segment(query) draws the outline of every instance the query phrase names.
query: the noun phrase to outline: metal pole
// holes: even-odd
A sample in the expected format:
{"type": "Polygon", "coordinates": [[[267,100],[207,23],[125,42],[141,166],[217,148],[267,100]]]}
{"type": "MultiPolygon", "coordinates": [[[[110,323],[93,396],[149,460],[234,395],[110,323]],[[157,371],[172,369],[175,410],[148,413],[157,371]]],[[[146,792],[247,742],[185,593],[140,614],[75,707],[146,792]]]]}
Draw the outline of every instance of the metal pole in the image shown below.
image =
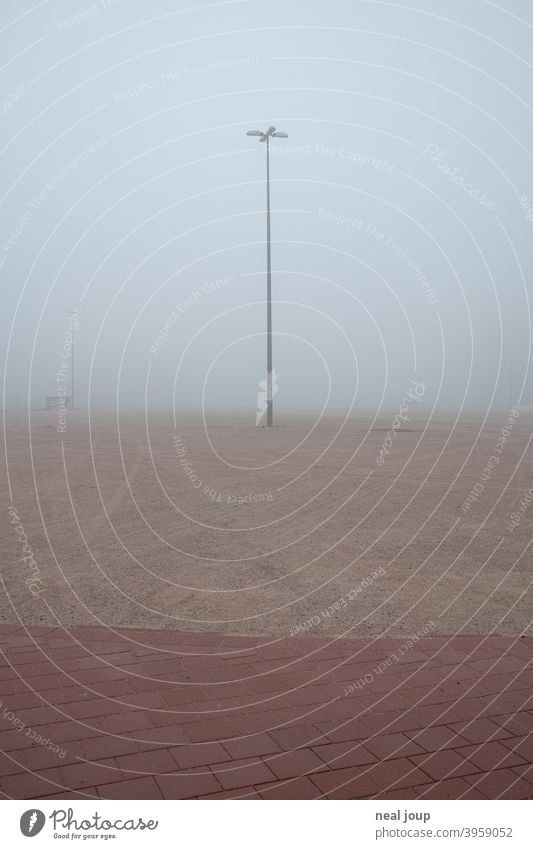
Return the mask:
{"type": "Polygon", "coordinates": [[[267,215],[267,427],[273,427],[273,380],[272,357],[272,301],[271,278],[271,241],[270,178],[269,143],[270,137],[277,138],[288,138],[288,134],[277,130],[272,126],[265,132],[258,130],[251,130],[247,132],[248,136],[258,137],[261,143],[266,142],[266,171],[267,215]]]}
{"type": "Polygon", "coordinates": [[[67,311],[71,325],[70,328],[70,332],[72,340],[71,343],[71,410],[74,410],[74,326],[73,328],[75,311],[73,310],[67,311]]]}
{"type": "Polygon", "coordinates": [[[272,382],[272,311],[271,288],[271,241],[270,218],[270,177],[269,154],[269,137],[267,134],[266,143],[266,171],[267,193],[267,427],[272,427],[273,423],[272,382]]]}
{"type": "Polygon", "coordinates": [[[73,412],[75,408],[74,405],[74,332],[72,328],[73,323],[71,319],[72,348],[71,346],[71,409],[73,412]]]}

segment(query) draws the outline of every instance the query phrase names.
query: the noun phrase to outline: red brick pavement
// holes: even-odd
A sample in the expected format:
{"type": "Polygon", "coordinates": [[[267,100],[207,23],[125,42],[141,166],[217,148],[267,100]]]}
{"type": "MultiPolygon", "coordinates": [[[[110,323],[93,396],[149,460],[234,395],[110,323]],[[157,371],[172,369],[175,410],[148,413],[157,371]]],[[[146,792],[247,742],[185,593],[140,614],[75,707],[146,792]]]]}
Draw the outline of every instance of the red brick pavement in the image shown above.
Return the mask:
{"type": "Polygon", "coordinates": [[[422,638],[408,649],[406,639],[328,640],[314,638],[272,639],[148,630],[79,627],[71,629],[0,625],[0,792],[6,798],[220,799],[415,798],[533,798],[533,638],[463,636],[422,638]]]}

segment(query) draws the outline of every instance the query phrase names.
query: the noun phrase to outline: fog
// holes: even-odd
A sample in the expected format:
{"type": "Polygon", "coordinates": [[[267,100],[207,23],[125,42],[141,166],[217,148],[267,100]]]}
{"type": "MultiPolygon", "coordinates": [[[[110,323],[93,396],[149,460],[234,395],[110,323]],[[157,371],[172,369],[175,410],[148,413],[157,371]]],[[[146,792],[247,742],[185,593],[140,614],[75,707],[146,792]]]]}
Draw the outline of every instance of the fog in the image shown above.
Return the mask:
{"type": "Polygon", "coordinates": [[[45,397],[69,386],[73,337],[77,408],[162,408],[248,411],[253,420],[266,366],[265,146],[245,132],[274,126],[290,135],[271,142],[273,341],[277,411],[348,412],[396,407],[413,380],[423,385],[426,409],[484,411],[533,404],[533,381],[530,374],[533,213],[531,43],[533,12],[527,0],[510,0],[502,7],[484,1],[383,2],[192,2],[98,0],[94,3],[3,1],[0,16],[2,52],[2,131],[1,246],[3,405],[6,409],[43,408],[45,397]]]}

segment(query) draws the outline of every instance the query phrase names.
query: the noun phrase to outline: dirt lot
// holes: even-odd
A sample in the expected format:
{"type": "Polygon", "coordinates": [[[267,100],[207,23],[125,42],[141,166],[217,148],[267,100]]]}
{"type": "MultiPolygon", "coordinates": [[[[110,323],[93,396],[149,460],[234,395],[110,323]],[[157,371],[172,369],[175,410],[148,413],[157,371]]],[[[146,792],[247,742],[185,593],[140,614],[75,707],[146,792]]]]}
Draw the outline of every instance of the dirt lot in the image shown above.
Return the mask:
{"type": "Polygon", "coordinates": [[[483,426],[480,418],[413,420],[389,438],[389,453],[382,453],[394,416],[321,419],[280,416],[275,429],[258,428],[245,416],[210,417],[206,432],[201,420],[183,416],[175,426],[171,413],[122,413],[119,422],[110,414],[69,413],[65,433],[57,433],[57,412],[32,412],[31,417],[6,416],[7,477],[3,468],[3,536],[1,621],[34,624],[98,624],[287,636],[291,634],[406,635],[431,630],[437,633],[533,633],[532,554],[533,500],[523,498],[533,484],[533,464],[528,466],[528,443],[533,433],[533,414],[523,411],[506,430],[506,442],[500,441],[508,414],[493,417],[483,426]]]}

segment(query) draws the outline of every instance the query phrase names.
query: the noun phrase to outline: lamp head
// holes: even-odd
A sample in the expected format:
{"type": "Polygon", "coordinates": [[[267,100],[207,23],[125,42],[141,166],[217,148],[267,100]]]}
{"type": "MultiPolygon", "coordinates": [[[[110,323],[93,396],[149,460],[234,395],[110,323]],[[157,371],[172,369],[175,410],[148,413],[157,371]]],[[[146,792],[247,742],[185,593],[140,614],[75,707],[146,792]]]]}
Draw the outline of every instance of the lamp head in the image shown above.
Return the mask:
{"type": "Polygon", "coordinates": [[[246,133],[248,136],[252,136],[259,137],[259,142],[265,142],[266,138],[265,134],[261,131],[255,130],[253,130],[246,133]]]}
{"type": "Polygon", "coordinates": [[[257,130],[247,131],[246,135],[251,136],[259,137],[260,142],[265,142],[269,137],[282,138],[288,138],[288,134],[280,131],[276,131],[276,129],[274,126],[270,126],[266,132],[267,133],[257,130]]]}

